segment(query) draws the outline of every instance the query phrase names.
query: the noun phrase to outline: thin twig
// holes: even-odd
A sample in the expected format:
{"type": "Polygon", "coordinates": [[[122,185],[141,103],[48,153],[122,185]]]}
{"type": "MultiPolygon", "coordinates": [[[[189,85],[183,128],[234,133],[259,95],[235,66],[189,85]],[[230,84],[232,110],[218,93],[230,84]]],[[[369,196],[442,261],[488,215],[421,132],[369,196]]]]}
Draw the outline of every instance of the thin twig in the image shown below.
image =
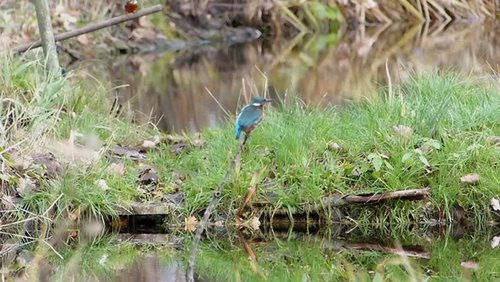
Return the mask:
{"type": "MultiPolygon", "coordinates": [[[[132,14],[127,14],[118,16],[104,21],[99,23],[89,25],[83,28],[58,34],[54,36],[56,42],[61,41],[84,34],[88,33],[104,28],[115,25],[147,15],[159,12],[163,9],[162,5],[156,5],[151,7],[144,9],[132,14]]],[[[33,42],[15,47],[13,50],[14,53],[21,53],[27,50],[37,48],[41,46],[41,42],[42,41],[38,40],[33,42]]]]}
{"type": "Polygon", "coordinates": [[[46,210],[43,214],[42,212],[42,216],[46,215],[59,200],[64,194],[62,192],[54,201],[46,210]]]}
{"type": "Polygon", "coordinates": [[[213,211],[217,203],[221,196],[222,188],[226,182],[231,172],[235,166],[236,161],[241,154],[242,150],[246,143],[247,139],[247,135],[245,133],[245,138],[234,157],[232,159],[230,165],[216,190],[214,192],[210,202],[199,225],[194,238],[192,247],[190,257],[187,274],[187,281],[190,282],[194,281],[194,273],[196,256],[199,246],[202,234],[213,211]]]}
{"type": "Polygon", "coordinates": [[[227,110],[223,107],[216,97],[212,94],[210,90],[205,86],[204,89],[205,87],[205,89],[211,97],[217,104],[225,114],[227,117],[231,117],[231,116],[227,110]]]}

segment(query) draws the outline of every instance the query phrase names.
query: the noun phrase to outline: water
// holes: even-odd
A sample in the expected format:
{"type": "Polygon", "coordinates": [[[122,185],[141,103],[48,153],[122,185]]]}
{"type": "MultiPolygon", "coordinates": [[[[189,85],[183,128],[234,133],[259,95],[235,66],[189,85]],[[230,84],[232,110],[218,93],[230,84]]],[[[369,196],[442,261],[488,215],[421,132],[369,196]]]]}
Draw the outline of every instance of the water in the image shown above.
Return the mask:
{"type": "Polygon", "coordinates": [[[292,95],[298,95],[307,103],[314,105],[340,105],[348,100],[357,100],[375,95],[380,88],[394,87],[412,74],[420,74],[432,70],[462,72],[483,79],[495,79],[492,72],[500,69],[500,24],[495,22],[472,26],[458,24],[426,26],[400,26],[396,25],[368,27],[364,29],[348,30],[326,35],[306,35],[287,40],[262,39],[249,43],[230,46],[203,46],[193,50],[120,57],[102,65],[106,69],[98,75],[108,77],[116,85],[128,85],[118,91],[122,103],[129,103],[139,120],[146,121],[150,118],[157,122],[161,129],[171,132],[196,132],[208,127],[215,127],[237,111],[252,94],[266,91],[270,96],[283,98],[292,95]]]}
{"type": "MultiPolygon", "coordinates": [[[[478,26],[449,25],[445,26],[392,26],[340,31],[330,35],[306,35],[289,40],[262,39],[249,43],[230,46],[205,46],[192,50],[119,57],[99,66],[102,72],[96,76],[108,78],[115,85],[129,85],[117,91],[121,103],[129,103],[136,118],[142,121],[152,118],[161,129],[170,132],[196,132],[208,127],[216,127],[233,115],[252,94],[264,92],[274,98],[286,99],[297,94],[307,103],[320,106],[341,105],[347,101],[373,97],[381,87],[397,92],[397,85],[413,75],[431,71],[458,71],[486,81],[495,79],[494,72],[500,70],[500,23],[486,23],[478,26]]],[[[410,275],[418,282],[426,275],[442,281],[453,279],[489,281],[500,279],[499,230],[492,228],[477,230],[468,226],[416,222],[413,226],[403,228],[395,223],[361,226],[350,224],[302,228],[288,224],[282,229],[263,227],[252,232],[232,228],[210,230],[202,244],[197,261],[197,276],[200,281],[335,281],[341,280],[370,281],[384,277],[393,281],[406,281],[410,275]]],[[[182,228],[167,234],[119,234],[120,241],[112,235],[109,244],[83,246],[82,261],[88,261],[88,269],[76,269],[104,280],[127,281],[185,281],[185,272],[192,236],[182,228]]]]}
{"type": "MultiPolygon", "coordinates": [[[[493,246],[495,240],[500,241],[500,236],[494,238],[493,233],[468,229],[464,230],[457,226],[416,227],[412,230],[399,230],[397,226],[373,227],[368,231],[342,224],[336,224],[311,231],[288,229],[261,229],[255,232],[244,228],[239,230],[232,228],[212,230],[202,242],[198,257],[196,273],[197,281],[371,281],[383,276],[389,281],[409,281],[408,274],[421,282],[425,275],[439,281],[462,280],[495,281],[500,278],[500,266],[498,248],[493,246]],[[480,269],[474,270],[477,263],[480,269]]],[[[67,264],[67,272],[59,272],[64,280],[74,277],[92,277],[101,281],[185,281],[187,259],[191,242],[190,235],[186,236],[185,231],[177,230],[167,234],[120,234],[107,244],[85,245],[73,253],[73,260],[82,260],[85,264],[67,264]],[[175,248],[171,242],[176,241],[175,248]]]]}

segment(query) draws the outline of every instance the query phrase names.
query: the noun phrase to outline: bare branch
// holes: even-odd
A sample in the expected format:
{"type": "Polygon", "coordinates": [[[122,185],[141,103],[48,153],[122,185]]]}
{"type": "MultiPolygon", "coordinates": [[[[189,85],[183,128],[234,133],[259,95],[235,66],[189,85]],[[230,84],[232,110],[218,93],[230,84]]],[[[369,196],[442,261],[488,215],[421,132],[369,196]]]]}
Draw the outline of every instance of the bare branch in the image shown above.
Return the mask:
{"type": "MultiPolygon", "coordinates": [[[[84,34],[88,33],[111,26],[115,25],[147,15],[155,13],[162,11],[162,5],[156,5],[151,7],[144,9],[132,14],[121,15],[104,21],[96,24],[92,24],[80,29],[75,30],[62,33],[55,35],[55,41],[61,41],[84,34]]],[[[37,48],[41,46],[41,41],[40,40],[29,43],[21,45],[13,48],[13,53],[20,53],[25,51],[31,49],[37,48]]]]}

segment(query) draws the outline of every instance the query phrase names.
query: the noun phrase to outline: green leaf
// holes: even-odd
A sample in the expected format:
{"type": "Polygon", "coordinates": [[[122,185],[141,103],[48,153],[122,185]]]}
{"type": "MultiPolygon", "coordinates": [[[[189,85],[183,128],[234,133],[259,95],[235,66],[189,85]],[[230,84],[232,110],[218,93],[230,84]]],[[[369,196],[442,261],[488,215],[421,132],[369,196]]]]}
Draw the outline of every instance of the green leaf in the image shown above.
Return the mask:
{"type": "Polygon", "coordinates": [[[367,157],[370,158],[370,155],[373,155],[371,159],[371,162],[376,172],[380,171],[382,166],[383,162],[382,158],[379,155],[375,154],[371,154],[367,157]]]}
{"type": "Polygon", "coordinates": [[[430,165],[427,159],[421,154],[419,154],[418,157],[421,162],[426,166],[430,166],[430,165]]]}
{"type": "Polygon", "coordinates": [[[440,142],[434,139],[426,139],[426,141],[424,143],[425,147],[426,146],[432,147],[438,150],[442,147],[440,142]]]}
{"type": "Polygon", "coordinates": [[[410,160],[413,156],[413,152],[408,152],[404,154],[402,158],[402,162],[405,163],[407,163],[409,159],[410,160]]]}
{"type": "Polygon", "coordinates": [[[393,167],[388,161],[384,160],[384,163],[386,167],[390,170],[391,170],[395,169],[393,167]]]}

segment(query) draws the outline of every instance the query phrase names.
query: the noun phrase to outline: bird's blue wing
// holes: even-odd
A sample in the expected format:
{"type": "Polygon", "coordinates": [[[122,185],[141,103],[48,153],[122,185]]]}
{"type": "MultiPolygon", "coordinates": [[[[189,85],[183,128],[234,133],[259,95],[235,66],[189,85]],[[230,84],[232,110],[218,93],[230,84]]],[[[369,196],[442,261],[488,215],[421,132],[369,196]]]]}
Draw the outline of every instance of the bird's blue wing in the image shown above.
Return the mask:
{"type": "Polygon", "coordinates": [[[239,127],[243,129],[251,126],[254,125],[259,122],[262,116],[262,114],[261,110],[257,107],[250,105],[243,109],[238,118],[237,125],[239,127]]]}

